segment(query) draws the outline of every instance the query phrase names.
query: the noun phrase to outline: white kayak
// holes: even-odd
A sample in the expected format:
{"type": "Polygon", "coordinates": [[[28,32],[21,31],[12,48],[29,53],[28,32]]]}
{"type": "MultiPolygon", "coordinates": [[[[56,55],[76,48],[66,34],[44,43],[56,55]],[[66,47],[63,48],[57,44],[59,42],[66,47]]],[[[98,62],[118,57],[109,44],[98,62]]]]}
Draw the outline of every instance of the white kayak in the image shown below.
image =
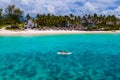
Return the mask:
{"type": "Polygon", "coordinates": [[[73,53],[71,52],[59,52],[56,54],[65,55],[69,55],[73,53]]]}

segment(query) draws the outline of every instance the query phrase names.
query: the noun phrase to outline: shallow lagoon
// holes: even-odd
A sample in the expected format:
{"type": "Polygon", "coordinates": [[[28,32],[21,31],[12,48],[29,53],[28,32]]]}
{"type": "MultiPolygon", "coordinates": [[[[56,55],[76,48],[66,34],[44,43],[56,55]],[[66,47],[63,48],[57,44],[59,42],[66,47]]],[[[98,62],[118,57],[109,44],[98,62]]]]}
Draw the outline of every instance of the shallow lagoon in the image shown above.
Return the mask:
{"type": "Polygon", "coordinates": [[[120,34],[76,34],[72,35],[58,35],[38,36],[1,36],[0,39],[0,80],[120,80],[120,34]],[[59,55],[56,53],[60,50],[63,50],[68,51],[74,53],[70,55],[59,55]]]}

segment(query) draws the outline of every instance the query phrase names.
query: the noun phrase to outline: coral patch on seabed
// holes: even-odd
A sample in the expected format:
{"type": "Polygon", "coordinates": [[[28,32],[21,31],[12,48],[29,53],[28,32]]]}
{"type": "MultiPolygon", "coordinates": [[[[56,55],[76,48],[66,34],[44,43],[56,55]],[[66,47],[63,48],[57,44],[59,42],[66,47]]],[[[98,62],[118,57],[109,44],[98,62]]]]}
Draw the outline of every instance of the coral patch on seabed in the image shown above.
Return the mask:
{"type": "Polygon", "coordinates": [[[38,53],[37,54],[33,56],[32,54],[30,55],[20,55],[12,54],[1,55],[0,58],[0,75],[1,79],[0,80],[10,80],[8,79],[17,80],[25,80],[29,79],[36,80],[67,80],[65,79],[74,80],[81,80],[86,79],[91,80],[95,79],[96,80],[110,80],[108,79],[115,80],[119,80],[120,78],[120,65],[119,63],[120,59],[120,55],[118,54],[114,55],[92,54],[87,53],[81,54],[75,54],[68,56],[53,55],[46,53],[47,54],[38,53]],[[7,57],[8,56],[10,57],[7,57]]]}

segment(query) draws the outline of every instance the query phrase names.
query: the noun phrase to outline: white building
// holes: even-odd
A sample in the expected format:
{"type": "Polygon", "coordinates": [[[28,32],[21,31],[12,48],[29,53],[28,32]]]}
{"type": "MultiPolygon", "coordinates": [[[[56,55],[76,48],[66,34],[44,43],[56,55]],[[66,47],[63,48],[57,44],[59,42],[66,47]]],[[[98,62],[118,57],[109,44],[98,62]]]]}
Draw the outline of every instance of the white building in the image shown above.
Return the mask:
{"type": "Polygon", "coordinates": [[[25,21],[24,27],[25,29],[30,28],[34,28],[35,25],[33,21],[30,19],[31,20],[25,21]]]}

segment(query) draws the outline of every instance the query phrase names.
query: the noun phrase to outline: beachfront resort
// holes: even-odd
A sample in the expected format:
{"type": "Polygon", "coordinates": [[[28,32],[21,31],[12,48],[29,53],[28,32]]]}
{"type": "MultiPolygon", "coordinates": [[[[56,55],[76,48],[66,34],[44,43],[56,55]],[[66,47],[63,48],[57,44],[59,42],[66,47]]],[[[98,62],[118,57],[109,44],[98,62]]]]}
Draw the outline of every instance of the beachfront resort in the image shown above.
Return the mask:
{"type": "Polygon", "coordinates": [[[120,20],[119,16],[120,8],[119,4],[120,2],[119,0],[101,1],[103,0],[80,0],[44,0],[4,0],[0,2],[0,80],[120,80],[120,20]],[[8,5],[11,3],[16,5],[8,5]]]}
{"type": "Polygon", "coordinates": [[[68,30],[72,31],[70,30],[83,31],[104,31],[119,30],[120,28],[120,19],[118,18],[114,15],[99,15],[95,13],[93,15],[87,14],[86,14],[82,16],[76,16],[72,14],[63,16],[60,15],[56,16],[52,14],[48,13],[49,14],[36,14],[36,17],[32,18],[33,17],[28,14],[26,16],[22,16],[25,14],[23,14],[24,12],[19,8],[14,5],[9,5],[7,8],[3,9],[1,7],[0,12],[0,28],[6,29],[9,30],[23,30],[27,29],[44,30],[68,30]],[[3,14],[2,14],[3,12],[4,9],[7,12],[3,14]]]}

